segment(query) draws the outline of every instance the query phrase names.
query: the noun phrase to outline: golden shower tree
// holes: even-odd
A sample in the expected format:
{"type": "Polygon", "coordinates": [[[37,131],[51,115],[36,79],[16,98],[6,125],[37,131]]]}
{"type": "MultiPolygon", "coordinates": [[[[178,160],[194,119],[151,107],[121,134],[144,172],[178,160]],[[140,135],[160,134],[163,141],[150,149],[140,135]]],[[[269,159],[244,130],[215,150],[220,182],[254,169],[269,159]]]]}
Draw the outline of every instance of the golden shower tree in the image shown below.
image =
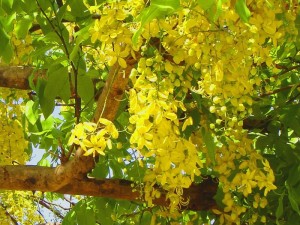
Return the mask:
{"type": "Polygon", "coordinates": [[[300,219],[299,171],[300,154],[299,135],[300,119],[299,98],[300,79],[299,75],[300,61],[298,32],[300,21],[297,1],[273,0],[164,0],[137,1],[69,0],[1,0],[0,5],[0,136],[0,224],[30,224],[47,222],[38,213],[41,207],[48,209],[66,225],[71,224],[275,224],[290,224],[300,219]],[[37,154],[43,155],[37,165],[27,165],[31,157],[37,154]],[[67,209],[54,207],[64,198],[72,207],[67,209]]]}

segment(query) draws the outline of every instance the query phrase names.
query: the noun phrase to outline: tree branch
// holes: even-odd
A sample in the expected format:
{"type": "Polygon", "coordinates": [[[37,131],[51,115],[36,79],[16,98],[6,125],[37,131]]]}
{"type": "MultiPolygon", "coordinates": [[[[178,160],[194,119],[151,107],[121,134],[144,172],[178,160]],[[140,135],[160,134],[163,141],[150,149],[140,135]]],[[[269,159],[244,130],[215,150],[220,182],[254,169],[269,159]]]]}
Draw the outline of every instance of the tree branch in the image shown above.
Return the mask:
{"type": "Polygon", "coordinates": [[[65,218],[64,217],[60,212],[54,209],[47,203],[43,200],[39,200],[38,203],[39,204],[44,207],[50,211],[56,216],[61,219],[65,218]]]}
{"type": "MultiPolygon", "coordinates": [[[[87,178],[83,179],[79,178],[72,179],[68,184],[61,187],[61,185],[57,184],[58,189],[52,189],[56,182],[60,182],[57,179],[57,168],[53,168],[37,166],[25,166],[21,165],[17,166],[10,166],[0,166],[0,189],[17,190],[26,190],[48,192],[55,192],[65,194],[103,197],[142,202],[143,200],[143,194],[138,191],[133,192],[133,189],[139,189],[134,187],[133,182],[127,180],[117,179],[99,179],[87,178]]],[[[211,179],[206,179],[202,184],[194,184],[189,188],[184,190],[183,198],[189,199],[189,204],[185,209],[196,210],[209,210],[217,207],[214,199],[213,198],[219,185],[211,179]]],[[[166,197],[163,190],[160,190],[161,194],[160,198],[154,200],[153,203],[162,206],[168,206],[169,203],[166,201],[166,197]]]]}
{"type": "Polygon", "coordinates": [[[264,97],[272,95],[280,92],[285,91],[289,89],[300,87],[300,83],[298,84],[294,84],[285,86],[278,89],[276,89],[270,92],[266,93],[263,94],[258,97],[264,97]]]}
{"type": "Polygon", "coordinates": [[[13,66],[0,66],[0,86],[3,87],[20,89],[24,90],[28,90],[29,88],[29,83],[28,79],[31,74],[34,73],[34,81],[35,83],[38,77],[42,77],[46,75],[46,70],[39,70],[35,71],[33,67],[13,66]]]}
{"type": "MultiPolygon", "coordinates": [[[[83,156],[83,150],[79,148],[76,152],[74,157],[66,163],[53,168],[34,166],[0,166],[0,189],[17,190],[33,190],[47,192],[55,192],[65,194],[105,197],[135,201],[143,201],[143,193],[137,192],[133,192],[132,182],[126,180],[106,179],[99,180],[87,178],[87,173],[94,168],[94,158],[90,156],[88,157],[83,156]]],[[[130,72],[137,60],[132,59],[127,61],[128,66],[125,70],[121,70],[117,64],[111,68],[106,84],[97,102],[97,108],[94,115],[93,121],[97,121],[101,117],[108,119],[112,121],[114,120],[128,82],[130,72]]],[[[218,207],[213,198],[219,185],[211,180],[207,180],[198,185],[194,184],[189,188],[184,190],[184,198],[190,200],[189,204],[185,209],[198,210],[206,210],[218,207]]],[[[162,194],[160,198],[154,200],[153,203],[158,205],[169,206],[164,193],[161,189],[162,194]]],[[[28,69],[24,70],[17,67],[16,69],[24,78],[29,76],[32,70],[28,69]]],[[[23,89],[28,88],[28,83],[24,82],[23,89]]],[[[9,78],[13,77],[12,73],[9,78]]],[[[0,74],[0,82],[1,80],[1,72],[0,74]]]]}

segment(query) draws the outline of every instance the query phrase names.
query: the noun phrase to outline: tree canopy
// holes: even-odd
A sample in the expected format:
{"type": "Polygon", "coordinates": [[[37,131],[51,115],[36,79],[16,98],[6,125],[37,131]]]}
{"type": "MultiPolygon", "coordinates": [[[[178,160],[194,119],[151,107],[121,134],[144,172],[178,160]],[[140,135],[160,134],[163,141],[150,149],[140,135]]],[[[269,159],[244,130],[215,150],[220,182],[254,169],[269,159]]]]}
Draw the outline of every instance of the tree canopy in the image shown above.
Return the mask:
{"type": "Polygon", "coordinates": [[[39,224],[50,222],[41,209],[47,210],[53,214],[52,218],[64,225],[159,224],[265,224],[288,225],[300,220],[300,98],[300,32],[299,1],[291,0],[109,0],[1,0],[0,5],[0,205],[0,224],[39,224]],[[37,165],[29,165],[31,157],[38,154],[42,156],[37,165]]]}

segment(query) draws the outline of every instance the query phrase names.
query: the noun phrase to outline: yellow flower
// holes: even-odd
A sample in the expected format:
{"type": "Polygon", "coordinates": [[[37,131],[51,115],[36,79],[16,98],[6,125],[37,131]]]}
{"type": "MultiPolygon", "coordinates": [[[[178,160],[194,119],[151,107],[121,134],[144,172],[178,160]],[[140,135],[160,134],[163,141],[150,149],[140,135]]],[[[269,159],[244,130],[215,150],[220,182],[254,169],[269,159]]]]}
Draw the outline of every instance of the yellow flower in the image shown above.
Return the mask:
{"type": "Polygon", "coordinates": [[[104,118],[100,118],[99,120],[99,124],[100,123],[106,126],[105,129],[106,132],[111,135],[112,138],[117,139],[119,134],[118,131],[115,126],[112,122],[104,118]]]}
{"type": "Polygon", "coordinates": [[[244,196],[248,196],[248,194],[252,193],[252,188],[256,187],[257,183],[258,182],[254,181],[254,176],[256,171],[254,169],[251,173],[250,170],[247,170],[246,174],[243,175],[242,182],[242,186],[244,187],[243,192],[244,196]]]}
{"type": "Polygon", "coordinates": [[[182,131],[184,131],[185,130],[187,126],[192,125],[193,125],[193,121],[192,117],[188,117],[184,122],[182,127],[182,131]]]}
{"type": "Polygon", "coordinates": [[[109,52],[108,55],[109,58],[108,63],[109,66],[113,66],[117,61],[118,63],[122,68],[126,68],[127,66],[127,64],[125,60],[123,59],[125,58],[129,55],[129,51],[126,47],[123,51],[121,51],[121,47],[118,43],[114,45],[114,50],[109,52]]]}
{"type": "Polygon", "coordinates": [[[82,145],[83,149],[86,151],[84,155],[86,156],[89,155],[93,154],[94,157],[96,153],[96,152],[102,155],[105,155],[104,151],[106,147],[106,142],[104,138],[105,137],[100,137],[100,138],[95,135],[92,135],[90,138],[90,140],[87,139],[83,140],[82,145]]]}
{"type": "Polygon", "coordinates": [[[268,192],[277,188],[274,184],[273,184],[275,180],[274,175],[272,171],[270,171],[267,175],[267,177],[264,173],[260,172],[259,171],[259,175],[255,176],[255,178],[257,181],[258,186],[260,190],[263,188],[265,188],[264,192],[264,196],[266,196],[268,192]]]}

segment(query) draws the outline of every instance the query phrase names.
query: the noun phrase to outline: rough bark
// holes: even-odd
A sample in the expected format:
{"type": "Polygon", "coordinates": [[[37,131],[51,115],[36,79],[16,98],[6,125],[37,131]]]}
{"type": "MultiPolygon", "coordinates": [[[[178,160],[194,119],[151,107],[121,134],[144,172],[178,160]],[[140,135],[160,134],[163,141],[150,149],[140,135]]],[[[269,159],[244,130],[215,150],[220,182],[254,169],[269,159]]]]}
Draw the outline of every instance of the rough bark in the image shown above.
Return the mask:
{"type": "MultiPolygon", "coordinates": [[[[59,179],[60,175],[56,176],[58,168],[53,168],[37,166],[21,166],[23,165],[15,166],[10,165],[8,166],[0,166],[0,189],[13,190],[41,191],[44,192],[53,192],[65,194],[90,196],[105,197],[124,200],[137,201],[143,201],[143,195],[142,190],[139,190],[131,181],[119,179],[110,179],[78,178],[74,178],[71,180],[64,186],[57,189],[55,183],[61,182],[59,179]],[[132,190],[136,188],[136,192],[132,190]]],[[[217,183],[210,179],[206,179],[202,184],[194,184],[189,188],[184,190],[184,194],[183,196],[185,200],[189,199],[189,204],[185,209],[196,210],[208,210],[216,207],[216,204],[213,198],[217,189],[217,183]]],[[[160,198],[154,200],[153,203],[157,205],[164,206],[168,206],[163,190],[160,190],[162,194],[161,194],[160,198]]]]}
{"type": "Polygon", "coordinates": [[[25,90],[29,89],[29,83],[28,79],[31,74],[34,74],[34,80],[36,80],[38,76],[45,76],[47,71],[43,70],[35,70],[35,69],[31,67],[21,66],[0,66],[0,87],[14,88],[19,89],[25,90]]]}
{"type": "Polygon", "coordinates": [[[127,68],[123,70],[117,65],[112,68],[109,73],[109,76],[107,80],[103,90],[99,98],[98,98],[96,111],[95,111],[93,120],[96,121],[101,117],[113,121],[117,113],[120,103],[123,99],[124,92],[128,83],[130,73],[132,69],[136,62],[136,60],[132,59],[127,61],[127,68]]]}

